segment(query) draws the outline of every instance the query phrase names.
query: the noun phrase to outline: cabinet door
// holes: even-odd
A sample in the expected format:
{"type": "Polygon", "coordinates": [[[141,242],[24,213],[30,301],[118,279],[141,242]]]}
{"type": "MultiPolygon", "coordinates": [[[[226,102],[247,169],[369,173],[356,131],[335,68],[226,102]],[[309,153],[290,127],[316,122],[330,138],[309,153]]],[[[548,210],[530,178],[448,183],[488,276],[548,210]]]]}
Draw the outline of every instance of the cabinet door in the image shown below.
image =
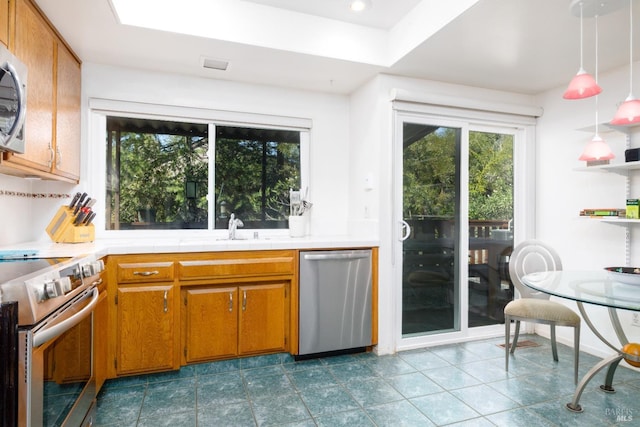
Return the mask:
{"type": "Polygon", "coordinates": [[[152,286],[119,286],[117,293],[117,369],[117,375],[157,370],[165,370],[174,368],[175,331],[174,306],[174,289],[172,284],[152,286]]]}
{"type": "Polygon", "coordinates": [[[286,295],[287,283],[274,283],[270,284],[243,286],[239,288],[240,307],[239,316],[239,330],[238,345],[240,354],[247,354],[266,351],[286,351],[285,341],[287,320],[286,301],[286,295]]]}
{"type": "Polygon", "coordinates": [[[80,65],[64,44],[57,42],[57,57],[56,104],[56,121],[55,154],[54,173],[65,176],[70,179],[78,180],[80,173],[80,134],[81,70],[80,65]]]}
{"type": "Polygon", "coordinates": [[[237,355],[237,335],[238,291],[236,287],[230,288],[217,288],[191,289],[184,291],[185,305],[185,358],[187,363],[225,357],[232,357],[237,355]]]}
{"type": "Polygon", "coordinates": [[[9,47],[9,0],[0,0],[0,40],[5,46],[9,47]]]}
{"type": "Polygon", "coordinates": [[[50,171],[53,159],[53,149],[52,145],[53,129],[54,94],[54,48],[55,40],[54,35],[44,20],[28,0],[16,0],[15,55],[23,61],[28,68],[27,93],[27,115],[25,129],[27,141],[24,154],[12,155],[9,160],[14,163],[38,170],[50,171]]]}

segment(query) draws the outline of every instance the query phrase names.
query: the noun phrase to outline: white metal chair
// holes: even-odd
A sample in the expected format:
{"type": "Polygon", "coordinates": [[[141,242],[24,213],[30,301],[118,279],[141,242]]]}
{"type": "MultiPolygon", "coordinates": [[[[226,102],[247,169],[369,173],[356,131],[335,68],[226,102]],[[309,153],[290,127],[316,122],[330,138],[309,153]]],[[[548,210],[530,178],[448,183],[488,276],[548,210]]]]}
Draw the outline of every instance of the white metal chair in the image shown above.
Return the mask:
{"type": "Polygon", "coordinates": [[[574,380],[577,384],[578,376],[580,329],[581,320],[577,313],[564,305],[550,300],[548,294],[537,292],[523,284],[521,279],[524,275],[536,272],[553,271],[563,270],[560,258],[556,251],[542,242],[535,240],[530,240],[522,243],[515,248],[510,256],[509,265],[510,279],[520,294],[520,298],[510,302],[504,307],[505,321],[505,368],[508,372],[509,358],[509,352],[513,354],[516,349],[521,321],[538,323],[550,325],[550,333],[553,357],[554,361],[558,362],[555,326],[561,326],[574,327],[574,380]],[[512,319],[515,321],[515,331],[513,341],[509,351],[510,327],[512,319]]]}

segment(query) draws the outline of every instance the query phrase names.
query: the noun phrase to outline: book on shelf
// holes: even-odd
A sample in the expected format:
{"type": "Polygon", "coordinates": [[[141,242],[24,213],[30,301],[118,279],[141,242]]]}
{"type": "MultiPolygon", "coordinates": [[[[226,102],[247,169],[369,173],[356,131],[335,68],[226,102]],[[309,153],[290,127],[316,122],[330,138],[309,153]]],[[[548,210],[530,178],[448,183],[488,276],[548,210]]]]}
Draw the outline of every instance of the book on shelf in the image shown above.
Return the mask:
{"type": "Polygon", "coordinates": [[[584,209],[580,211],[580,216],[599,217],[622,217],[622,218],[626,217],[626,208],[622,209],[612,208],[596,208],[592,209],[588,208],[589,209],[584,209]]]}

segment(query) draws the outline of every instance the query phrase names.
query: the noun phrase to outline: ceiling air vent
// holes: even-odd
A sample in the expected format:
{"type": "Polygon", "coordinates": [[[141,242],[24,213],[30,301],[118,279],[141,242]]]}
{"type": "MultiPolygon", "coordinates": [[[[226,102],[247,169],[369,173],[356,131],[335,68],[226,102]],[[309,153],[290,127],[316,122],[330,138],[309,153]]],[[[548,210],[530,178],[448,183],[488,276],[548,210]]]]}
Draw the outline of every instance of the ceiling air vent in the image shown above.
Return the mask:
{"type": "Polygon", "coordinates": [[[216,59],[208,58],[204,57],[203,59],[202,57],[202,66],[205,68],[225,71],[230,63],[227,61],[216,59]]]}

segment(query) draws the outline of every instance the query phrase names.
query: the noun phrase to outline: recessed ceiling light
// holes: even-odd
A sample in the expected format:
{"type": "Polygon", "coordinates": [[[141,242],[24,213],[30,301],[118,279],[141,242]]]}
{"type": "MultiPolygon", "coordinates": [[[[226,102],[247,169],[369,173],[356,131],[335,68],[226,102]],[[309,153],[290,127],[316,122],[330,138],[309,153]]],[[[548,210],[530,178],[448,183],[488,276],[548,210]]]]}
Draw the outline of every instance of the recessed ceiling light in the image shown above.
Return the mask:
{"type": "Polygon", "coordinates": [[[349,2],[349,6],[352,11],[357,12],[363,11],[366,9],[371,8],[372,4],[371,0],[350,0],[349,2]]]}

